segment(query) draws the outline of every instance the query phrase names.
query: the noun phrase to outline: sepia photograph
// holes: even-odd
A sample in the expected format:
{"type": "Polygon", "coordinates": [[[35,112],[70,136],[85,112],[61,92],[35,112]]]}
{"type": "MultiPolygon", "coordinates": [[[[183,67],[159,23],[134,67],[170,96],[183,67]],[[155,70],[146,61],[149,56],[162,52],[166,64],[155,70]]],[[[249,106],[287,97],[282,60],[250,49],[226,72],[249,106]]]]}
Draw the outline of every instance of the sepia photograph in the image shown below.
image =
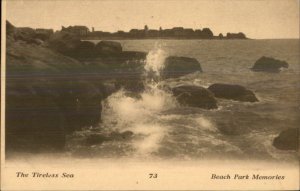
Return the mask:
{"type": "Polygon", "coordinates": [[[299,189],[300,68],[299,16],[299,0],[103,0],[2,0],[1,13],[1,190],[295,190],[299,189]]]}

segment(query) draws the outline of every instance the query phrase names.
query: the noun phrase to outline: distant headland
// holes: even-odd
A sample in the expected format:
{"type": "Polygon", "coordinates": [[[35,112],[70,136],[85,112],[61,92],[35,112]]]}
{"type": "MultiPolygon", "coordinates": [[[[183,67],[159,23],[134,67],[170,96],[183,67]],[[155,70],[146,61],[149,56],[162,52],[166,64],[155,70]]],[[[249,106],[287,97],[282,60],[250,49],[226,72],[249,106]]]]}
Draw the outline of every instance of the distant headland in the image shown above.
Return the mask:
{"type": "Polygon", "coordinates": [[[227,33],[225,36],[221,33],[217,35],[214,35],[210,28],[196,29],[179,27],[175,27],[171,29],[164,29],[163,30],[161,26],[158,30],[154,29],[149,29],[146,24],[143,29],[132,29],[128,32],[123,31],[119,31],[111,33],[112,32],[98,31],[94,30],[93,26],[91,32],[88,27],[84,26],[74,26],[64,27],[63,25],[61,31],[70,32],[79,35],[83,39],[87,40],[110,39],[248,39],[245,34],[241,32],[237,33],[227,33]]]}
{"type": "MultiPolygon", "coordinates": [[[[233,39],[249,39],[243,32],[233,33],[227,33],[225,36],[221,33],[216,36],[210,28],[196,29],[180,27],[174,27],[170,29],[163,29],[160,26],[159,30],[149,29],[147,25],[144,26],[144,29],[132,29],[127,32],[123,31],[112,32],[98,31],[94,30],[93,26],[91,31],[87,26],[74,25],[76,26],[70,26],[66,27],[62,26],[61,30],[55,32],[66,32],[71,33],[77,36],[82,40],[105,40],[109,39],[113,40],[132,39],[216,39],[220,40],[233,39]]],[[[42,28],[32,29],[28,27],[18,27],[24,30],[35,30],[38,34],[43,35],[48,37],[55,33],[53,29],[44,29],[42,28]]]]}

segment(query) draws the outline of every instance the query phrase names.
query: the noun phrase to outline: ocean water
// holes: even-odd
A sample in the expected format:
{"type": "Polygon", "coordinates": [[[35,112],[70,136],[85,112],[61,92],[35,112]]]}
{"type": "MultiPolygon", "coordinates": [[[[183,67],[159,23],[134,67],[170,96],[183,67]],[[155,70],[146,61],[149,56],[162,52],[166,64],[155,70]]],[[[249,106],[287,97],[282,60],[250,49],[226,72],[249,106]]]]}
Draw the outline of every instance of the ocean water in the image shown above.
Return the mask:
{"type": "Polygon", "coordinates": [[[299,40],[120,40],[124,50],[141,51],[149,52],[144,62],[146,90],[137,96],[132,96],[123,90],[118,91],[102,102],[102,122],[96,127],[86,127],[67,137],[67,152],[70,156],[86,158],[122,158],[161,159],[181,159],[185,160],[202,159],[223,159],[294,161],[299,157],[296,151],[283,151],[272,147],[272,141],[283,129],[300,126],[300,85],[299,40]],[[172,94],[162,87],[166,85],[172,87],[187,84],[207,87],[214,83],[225,83],[242,85],[254,92],[259,99],[258,103],[246,103],[222,99],[218,99],[218,109],[210,110],[191,107],[185,107],[178,104],[172,94]],[[164,59],[169,55],[193,57],[199,61],[204,73],[196,72],[176,79],[158,80],[163,67],[164,59]],[[252,72],[249,68],[262,56],[266,56],[287,61],[290,67],[278,73],[252,72]],[[130,130],[134,134],[128,139],[104,141],[98,144],[86,144],[87,137],[97,134],[108,135],[112,132],[125,132],[130,130]]]}

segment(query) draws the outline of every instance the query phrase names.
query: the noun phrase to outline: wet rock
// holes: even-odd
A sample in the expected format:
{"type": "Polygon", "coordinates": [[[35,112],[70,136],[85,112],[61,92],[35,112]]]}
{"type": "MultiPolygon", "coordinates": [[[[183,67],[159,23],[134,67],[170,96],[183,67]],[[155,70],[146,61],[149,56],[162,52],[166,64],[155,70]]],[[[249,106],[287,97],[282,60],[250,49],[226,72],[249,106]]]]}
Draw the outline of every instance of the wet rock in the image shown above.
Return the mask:
{"type": "Polygon", "coordinates": [[[97,51],[103,54],[114,54],[122,52],[122,47],[120,43],[115,41],[100,41],[96,46],[97,51]]]}
{"type": "Polygon", "coordinates": [[[280,72],[280,69],[283,68],[288,68],[288,63],[284,61],[279,60],[269,57],[267,57],[263,56],[255,62],[254,66],[252,68],[253,71],[260,72],[280,72]]]}
{"type": "Polygon", "coordinates": [[[100,56],[101,56],[101,52],[98,51],[94,43],[89,41],[81,41],[81,39],[77,35],[67,32],[57,32],[53,35],[52,35],[48,42],[48,45],[51,49],[56,51],[67,56],[77,59],[81,61],[85,61],[87,59],[89,60],[94,59],[100,56]]]}
{"type": "Polygon", "coordinates": [[[184,105],[190,106],[193,107],[198,107],[206,109],[213,109],[217,108],[217,102],[213,94],[208,90],[202,87],[197,86],[193,86],[185,85],[183,86],[179,86],[172,89],[172,91],[178,102],[184,105]]]}
{"type": "Polygon", "coordinates": [[[217,84],[210,85],[208,89],[216,96],[214,97],[228,99],[239,101],[248,102],[257,102],[258,100],[255,95],[252,91],[247,89],[244,87],[239,85],[223,84],[217,84]]]}
{"type": "Polygon", "coordinates": [[[134,135],[132,131],[126,131],[121,133],[119,132],[112,132],[109,134],[93,134],[87,137],[86,142],[87,145],[93,145],[102,144],[103,142],[110,141],[123,141],[130,140],[133,136],[134,135]]]}
{"type": "Polygon", "coordinates": [[[80,59],[87,58],[91,59],[89,58],[97,57],[98,55],[98,53],[95,48],[95,44],[93,42],[85,41],[81,41],[75,49],[74,47],[73,56],[74,57],[80,59]]]}
{"type": "Polygon", "coordinates": [[[143,81],[137,76],[138,77],[126,78],[121,78],[117,79],[116,83],[115,84],[118,89],[120,89],[122,88],[128,91],[133,92],[139,93],[143,91],[145,88],[143,81]]]}
{"type": "Polygon", "coordinates": [[[163,77],[166,78],[177,77],[181,76],[198,71],[202,72],[202,69],[200,63],[194,58],[185,57],[169,56],[165,61],[165,67],[162,73],[163,77]]]}
{"type": "Polygon", "coordinates": [[[135,60],[139,61],[141,60],[145,60],[145,59],[147,55],[147,53],[146,52],[136,51],[124,51],[120,53],[120,58],[121,56],[123,60],[135,60]]]}
{"type": "Polygon", "coordinates": [[[128,140],[132,138],[134,134],[133,133],[132,131],[126,131],[121,133],[119,132],[112,132],[110,135],[110,139],[114,140],[118,140],[120,141],[124,140],[128,140]]]}
{"type": "Polygon", "coordinates": [[[65,32],[57,32],[53,35],[52,35],[48,42],[48,44],[51,49],[56,51],[62,54],[73,57],[77,55],[73,52],[80,46],[81,42],[80,38],[77,36],[71,33],[65,32]]]}
{"type": "Polygon", "coordinates": [[[127,97],[128,97],[138,100],[142,98],[141,94],[136,92],[128,91],[127,91],[123,94],[127,97]]]}
{"type": "Polygon", "coordinates": [[[273,146],[277,148],[277,149],[284,150],[298,150],[299,146],[299,128],[289,128],[289,129],[282,131],[273,141],[273,146]]]}
{"type": "Polygon", "coordinates": [[[98,124],[101,120],[101,116],[102,108],[101,102],[105,93],[103,92],[104,88],[101,87],[86,81],[73,81],[73,84],[63,84],[62,88],[66,91],[60,93],[57,100],[64,114],[66,121],[65,127],[67,132],[71,132],[85,126],[94,126],[98,124]]]}
{"type": "Polygon", "coordinates": [[[105,99],[111,95],[112,94],[118,91],[118,90],[113,82],[103,82],[104,90],[103,99],[105,99]]]}
{"type": "Polygon", "coordinates": [[[93,134],[89,136],[88,136],[86,140],[86,144],[89,145],[94,145],[101,144],[106,141],[110,140],[107,136],[100,134],[93,134]]]}

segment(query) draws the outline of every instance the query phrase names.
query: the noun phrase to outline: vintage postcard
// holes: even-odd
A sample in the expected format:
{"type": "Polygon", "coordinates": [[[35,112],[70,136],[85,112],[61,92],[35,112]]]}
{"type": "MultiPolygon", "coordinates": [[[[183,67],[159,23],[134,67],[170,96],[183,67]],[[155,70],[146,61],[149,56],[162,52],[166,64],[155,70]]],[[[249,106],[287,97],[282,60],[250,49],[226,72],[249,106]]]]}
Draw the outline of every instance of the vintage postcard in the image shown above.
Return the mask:
{"type": "Polygon", "coordinates": [[[104,0],[2,0],[1,51],[1,190],[208,190],[299,190],[300,65],[299,20],[299,0],[104,0]]]}

